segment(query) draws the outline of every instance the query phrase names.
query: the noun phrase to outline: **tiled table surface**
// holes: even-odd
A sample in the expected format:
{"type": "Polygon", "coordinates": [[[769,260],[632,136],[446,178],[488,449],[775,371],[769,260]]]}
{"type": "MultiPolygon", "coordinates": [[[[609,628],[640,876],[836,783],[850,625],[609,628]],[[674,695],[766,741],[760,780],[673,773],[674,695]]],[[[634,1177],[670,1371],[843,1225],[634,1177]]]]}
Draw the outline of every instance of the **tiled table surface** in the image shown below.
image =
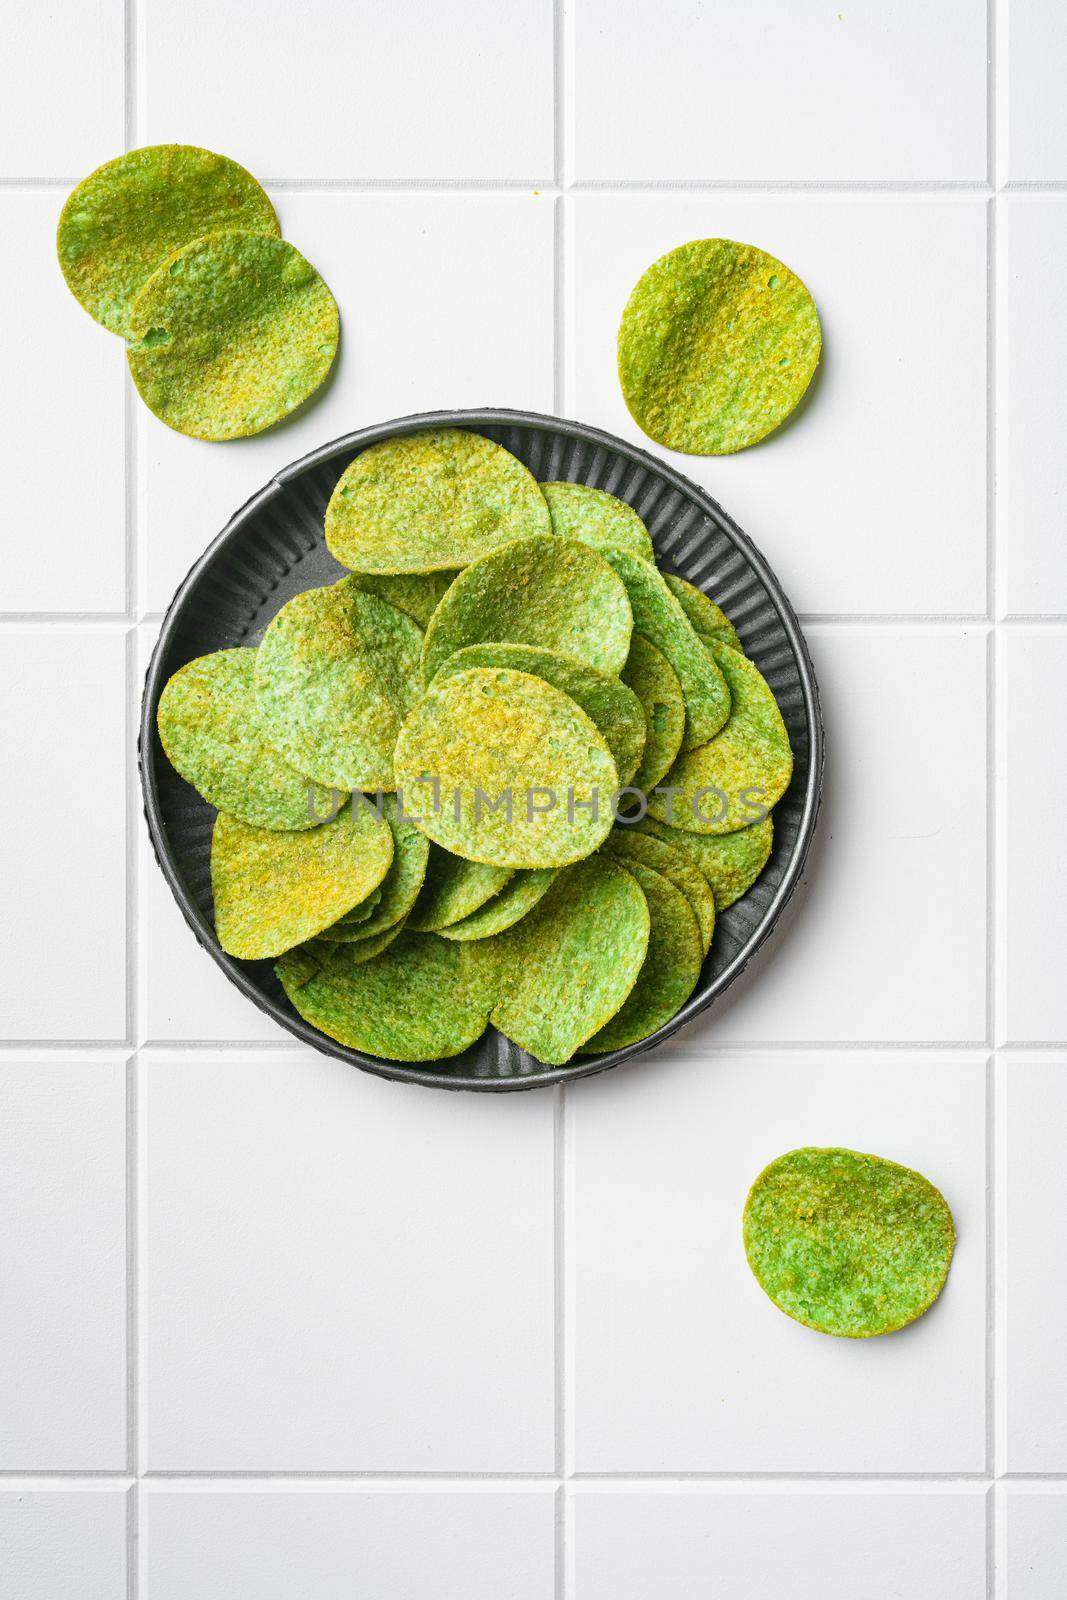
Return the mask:
{"type": "Polygon", "coordinates": [[[8,16],[0,107],[1,432],[6,448],[0,695],[5,725],[0,1113],[0,1591],[19,1600],[342,1600],[694,1600],[701,1596],[1053,1600],[1067,1570],[1067,1220],[1061,1157],[1067,1108],[1067,892],[1058,803],[1067,768],[1067,419],[1063,261],[1067,239],[1067,8],[1047,0],[780,0],[526,0],[352,4],[326,0],[59,0],[8,16]],[[283,463],[344,430],[421,408],[489,404],[558,411],[635,438],[613,375],[620,304],[643,267],[676,243],[708,233],[746,238],[782,254],[812,286],[824,319],[827,359],[796,424],[738,458],[678,462],[713,491],[764,549],[801,611],[822,683],[832,756],[820,839],[787,926],[727,1001],[649,1060],[571,1089],[502,1099],[448,1096],[383,1084],[295,1046],[229,987],[189,936],[148,853],[139,817],[133,734],[143,660],[176,582],[232,510],[283,463]],[[343,308],[344,354],[323,400],[289,426],[248,443],[209,447],[170,434],[129,398],[121,349],[68,299],[53,261],[54,220],[68,184],[121,147],[166,138],[223,149],[267,179],[286,232],[322,269],[343,308]],[[871,1148],[923,1169],[943,1186],[959,1222],[959,1251],[942,1302],[906,1334],[859,1345],[821,1339],[779,1317],[746,1273],[738,1212],[751,1177],[779,1151],[808,1141],[871,1148]]]}

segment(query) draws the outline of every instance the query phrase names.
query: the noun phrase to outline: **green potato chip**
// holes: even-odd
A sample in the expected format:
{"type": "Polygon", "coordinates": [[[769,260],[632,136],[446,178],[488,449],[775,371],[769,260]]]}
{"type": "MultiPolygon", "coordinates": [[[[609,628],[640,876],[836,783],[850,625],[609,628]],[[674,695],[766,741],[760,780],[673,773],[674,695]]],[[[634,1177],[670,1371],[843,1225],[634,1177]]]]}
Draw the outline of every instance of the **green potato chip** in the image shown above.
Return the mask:
{"type": "Polygon", "coordinates": [[[701,642],[707,644],[716,639],[737,649],[741,649],[740,641],[735,628],[721,608],[701,590],[680,576],[663,573],[664,582],[678,601],[701,642]]]}
{"type": "Polygon", "coordinates": [[[372,960],[360,960],[352,945],[338,945],[333,959],[310,978],[302,978],[302,965],[283,955],[275,969],[293,1007],[316,1029],[346,1046],[393,1061],[424,1062],[454,1057],[475,1042],[487,1027],[490,999],[485,990],[480,965],[470,959],[467,947],[427,934],[405,932],[372,960]]]}
{"type": "Polygon", "coordinates": [[[563,866],[593,852],[610,830],[617,772],[608,747],[593,723],[571,699],[537,676],[501,669],[474,669],[434,683],[402,726],[395,750],[396,783],[407,809],[434,842],[471,861],[506,868],[563,866]]]}
{"type": "Polygon", "coordinates": [[[634,630],[644,636],[666,657],[681,684],[686,706],[686,725],[682,748],[689,750],[713,738],[725,724],[730,713],[730,693],[723,674],[696,637],[688,618],[655,567],[624,552],[605,552],[605,557],[621,577],[630,600],[634,630]]]}
{"type": "Polygon", "coordinates": [[[339,335],[338,307],[320,275],[293,246],[277,237],[231,230],[198,239],[163,262],[144,284],[130,308],[128,360],[134,384],[149,409],[173,430],[208,441],[224,441],[260,433],[296,409],[323,383],[336,355],[339,335]]]}
{"type": "Polygon", "coordinates": [[[388,793],[382,796],[382,814],[393,835],[394,850],[389,870],[381,886],[379,900],[368,920],[354,930],[360,939],[368,939],[397,926],[406,920],[418,897],[424,881],[431,847],[428,839],[402,811],[396,794],[388,793]]]}
{"type": "Polygon", "coordinates": [[[821,329],[814,301],[802,281],[780,261],[755,247],[723,239],[704,239],[680,246],[653,264],[637,282],[623,313],[618,336],[618,370],[624,398],[633,418],[650,438],[672,449],[703,456],[733,453],[758,442],[780,425],[799,403],[813,376],[821,351],[821,329]]]}
{"type": "MultiPolygon", "coordinates": [[[[429,683],[447,658],[463,647],[487,642],[535,645],[575,657],[608,674],[617,675],[626,662],[632,627],[631,608],[626,586],[604,556],[583,544],[549,535],[518,540],[473,562],[461,572],[443,597],[427,629],[423,645],[423,675],[429,683]]],[[[629,559],[651,573],[646,563],[629,559]]]]}
{"type": "Polygon", "coordinates": [[[466,860],[434,844],[429,844],[428,864],[422,889],[409,921],[412,931],[440,932],[465,918],[499,893],[513,876],[512,870],[466,860]]]}
{"type": "Polygon", "coordinates": [[[517,923],[543,898],[558,874],[558,869],[547,868],[516,871],[505,885],[479,908],[461,919],[439,930],[442,937],[464,942],[483,939],[501,932],[517,923]]]}
{"type": "Polygon", "coordinates": [[[352,581],[358,589],[377,596],[412,618],[421,629],[425,629],[442,596],[456,575],[454,570],[430,573],[405,573],[393,575],[353,574],[352,581]]]}
{"type": "Polygon", "coordinates": [[[162,746],[171,764],[211,805],[257,827],[279,830],[307,829],[330,816],[338,796],[312,782],[272,748],[258,719],[254,691],[256,650],[244,647],[219,651],[190,661],[169,679],[157,708],[157,725],[162,746]]]}
{"type": "Polygon", "coordinates": [[[101,324],[119,336],[130,337],[130,313],[133,300],[152,273],[175,252],[209,234],[237,229],[277,237],[281,232],[270,199],[249,172],[230,159],[196,147],[184,145],[154,145],[130,151],[96,169],[72,191],[62,210],[57,231],[57,250],[63,275],[76,300],[101,324]]]}
{"type": "Polygon", "coordinates": [[[646,723],[646,737],[641,762],[628,782],[647,796],[668,772],[680,750],[685,727],[685,699],[677,675],[664,655],[642,635],[635,631],[621,680],[635,692],[643,707],[646,723]]]}
{"type": "Polygon", "coordinates": [[[655,559],[651,538],[643,521],[630,506],[609,493],[580,483],[556,482],[540,485],[548,505],[554,534],[582,542],[600,550],[611,549],[625,550],[650,562],[655,559]]]}
{"type": "Polygon", "coordinates": [[[687,899],[696,919],[701,937],[702,954],[706,956],[713,937],[716,908],[714,897],[708,881],[702,871],[683,853],[646,833],[641,833],[631,828],[616,826],[600,849],[627,868],[634,861],[657,872],[675,886],[687,899]]]}
{"type": "Polygon", "coordinates": [[[733,709],[723,732],[701,748],[682,754],[666,777],[662,792],[649,797],[649,816],[693,833],[724,834],[747,827],[781,798],[789,784],[793,766],[788,734],[772,691],[755,665],[737,651],[717,642],[710,647],[730,687],[733,709]]]}
{"type": "Polygon", "coordinates": [[[272,743],[289,759],[321,781],[353,789],[393,791],[393,751],[401,723],[423,692],[419,664],[422,634],[412,619],[385,601],[361,591],[349,578],[331,586],[304,591],[286,603],[268,626],[257,653],[256,699],[260,720],[272,743]]]}
{"type": "Polygon", "coordinates": [[[684,894],[658,872],[630,859],[625,864],[645,895],[650,916],[650,932],[646,956],[633,988],[618,1011],[580,1049],[581,1054],[597,1054],[619,1049],[649,1037],[674,1016],[698,983],[704,953],[699,926],[692,906],[684,894]]]}
{"type": "Polygon", "coordinates": [[[538,646],[502,643],[488,643],[463,647],[448,658],[435,673],[435,681],[476,667],[507,668],[540,677],[570,697],[597,726],[613,757],[621,786],[630,783],[640,762],[646,739],[645,713],[637,696],[626,684],[575,658],[538,646]]]}
{"type": "Polygon", "coordinates": [[[599,854],[561,871],[544,897],[519,923],[491,940],[462,948],[485,953],[491,970],[495,972],[498,996],[490,1019],[505,1036],[547,1065],[562,1065],[623,1006],[639,975],[649,942],[649,909],[644,895],[632,874],[599,854]]]}
{"type": "Polygon", "coordinates": [[[770,855],[773,841],[773,821],[768,815],[762,820],[728,834],[712,836],[687,832],[647,816],[636,826],[638,832],[649,834],[672,846],[698,866],[710,884],[718,911],[723,911],[746,893],[761,873],[770,855]]]}
{"type": "Polygon", "coordinates": [[[850,1338],[865,1338],[896,1331],[926,1312],[944,1288],[954,1248],[955,1230],[951,1210],[940,1192],[922,1175],[886,1159],[845,1149],[809,1147],[790,1151],[767,1166],[752,1186],[744,1208],[743,1235],[748,1262],[762,1289],[786,1316],[820,1332],[850,1338]]]}
{"type": "Polygon", "coordinates": [[[284,833],[256,828],[224,813],[218,815],[212,835],[211,872],[216,934],[225,952],[247,960],[276,956],[326,930],[376,888],[386,875],[393,855],[393,839],[389,827],[368,805],[347,803],[333,820],[309,831],[284,833]]]}
{"type": "Polygon", "coordinates": [[[425,573],[461,567],[507,542],[552,530],[548,508],[535,479],[512,453],[482,436],[457,429],[442,429],[388,439],[363,451],[343,472],[325,512],[325,542],[336,560],[353,571],[374,574],[425,573]]]}

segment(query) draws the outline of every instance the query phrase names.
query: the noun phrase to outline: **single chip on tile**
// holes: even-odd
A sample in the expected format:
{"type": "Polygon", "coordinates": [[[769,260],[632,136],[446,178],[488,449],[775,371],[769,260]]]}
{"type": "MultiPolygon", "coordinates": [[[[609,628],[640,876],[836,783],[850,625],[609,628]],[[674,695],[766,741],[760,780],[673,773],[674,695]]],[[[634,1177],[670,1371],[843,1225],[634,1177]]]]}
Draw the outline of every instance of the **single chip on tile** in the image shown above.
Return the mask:
{"type": "Polygon", "coordinates": [[[940,1294],[947,1277],[956,1238],[952,1214],[943,1196],[924,1176],[890,1160],[841,1148],[801,1148],[781,1156],[764,1169],[753,1185],[744,1208],[743,1235],[748,1262],[761,1287],[782,1312],[815,1331],[851,1338],[865,1338],[898,1330],[926,1312],[940,1294]]]}
{"type": "Polygon", "coordinates": [[[258,434],[291,413],[314,393],[326,378],[338,349],[339,319],[334,297],[314,267],[291,245],[280,239],[241,230],[213,233],[186,246],[158,267],[137,294],[130,312],[128,360],[135,387],[150,410],[175,431],[205,440],[222,441],[258,434]]]}
{"type": "Polygon", "coordinates": [[[618,368],[624,399],[635,421],[652,440],[673,449],[702,456],[732,453],[757,443],[781,424],[801,400],[817,367],[821,349],[821,329],[813,297],[798,277],[779,260],[756,247],[726,239],[702,239],[682,245],[656,261],[637,282],[623,313],[618,336],[618,368]]]}

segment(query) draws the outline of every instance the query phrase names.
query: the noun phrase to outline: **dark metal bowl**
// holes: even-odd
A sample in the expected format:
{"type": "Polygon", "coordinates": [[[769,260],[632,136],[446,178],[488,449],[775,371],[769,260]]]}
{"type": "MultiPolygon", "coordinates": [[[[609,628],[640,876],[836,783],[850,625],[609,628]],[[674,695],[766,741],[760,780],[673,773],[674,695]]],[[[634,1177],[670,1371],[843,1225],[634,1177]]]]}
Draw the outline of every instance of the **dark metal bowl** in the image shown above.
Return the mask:
{"type": "Polygon", "coordinates": [[[138,746],[145,812],[157,860],[196,938],[236,986],[292,1035],[322,1051],[385,1077],[443,1087],[497,1090],[528,1088],[598,1072],[656,1045],[711,1004],[738,975],[772,929],[797,883],[814,832],[822,780],[823,736],[816,681],[797,619],[773,572],[745,535],[705,492],[642,450],[594,428],[537,414],[488,409],[423,414],[377,425],[335,440],[283,470],[240,509],[191,570],[170,605],[147,673],[138,746]],[[329,584],[345,574],[324,546],[323,512],[340,473],[359,452],[386,437],[442,426],[470,428],[500,443],[523,461],[539,481],[575,480],[610,492],[633,506],[648,527],[662,565],[705,589],[730,615],[749,654],[772,686],[788,728],[795,758],[794,780],[775,812],[774,850],[765,871],[749,893],[718,916],[713,944],[695,992],[670,1023],[639,1044],[561,1067],[545,1067],[490,1028],[478,1043],[450,1061],[421,1066],[383,1061],[337,1044],[308,1025],[289,1005],[269,961],[241,962],[221,951],[213,933],[209,846],[215,813],[168,765],[156,732],[157,699],[170,676],[188,660],[214,650],[254,642],[284,602],[303,589],[329,584]]]}

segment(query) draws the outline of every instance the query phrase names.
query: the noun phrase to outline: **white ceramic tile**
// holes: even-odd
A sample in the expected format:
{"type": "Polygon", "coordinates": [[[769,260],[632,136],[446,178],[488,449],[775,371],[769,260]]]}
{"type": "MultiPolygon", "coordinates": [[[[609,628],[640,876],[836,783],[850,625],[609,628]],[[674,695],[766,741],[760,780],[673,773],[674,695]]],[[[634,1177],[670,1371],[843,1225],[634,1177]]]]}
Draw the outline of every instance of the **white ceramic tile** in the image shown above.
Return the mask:
{"type": "Polygon", "coordinates": [[[1067,1473],[1067,1372],[1064,1367],[1062,1331],[1067,1303],[1067,1197],[1058,1178],[1062,1165],[1062,1140],[1067,1112],[1067,1055],[1013,1056],[999,1062],[998,1125],[1003,1153],[1000,1172],[1003,1225],[1003,1316],[1006,1350],[1004,1370],[1005,1454],[1007,1471],[1036,1473],[1067,1473]]]}
{"type": "Polygon", "coordinates": [[[884,0],[876,7],[805,0],[752,0],[743,6],[692,0],[665,0],[652,11],[638,0],[583,0],[576,8],[576,171],[582,179],[983,179],[986,171],[986,24],[984,7],[967,0],[884,0]]]}
{"type": "Polygon", "coordinates": [[[980,198],[666,193],[658,195],[580,195],[568,201],[574,259],[570,339],[574,358],[567,411],[669,458],[679,471],[705,486],[757,542],[803,613],[984,613],[986,606],[986,206],[980,198]],[[647,439],[627,412],[616,373],[618,322],[633,286],[652,262],[681,243],[713,235],[741,239],[780,257],[806,281],[819,307],[824,337],[823,360],[803,404],[791,420],[763,443],[729,457],[698,457],[663,451],[647,439]]]}
{"type": "Polygon", "coordinates": [[[796,1485],[763,1493],[744,1487],[579,1492],[576,1502],[575,1600],[696,1600],[708,1596],[743,1596],[745,1600],[777,1600],[784,1594],[831,1600],[900,1600],[974,1600],[985,1594],[985,1505],[981,1489],[839,1487],[832,1489],[796,1485]]]}
{"type": "Polygon", "coordinates": [[[1007,1037],[1016,1041],[1054,1042],[1067,1039],[1067,993],[1063,980],[1062,952],[1067,938],[1067,861],[1056,845],[1062,825],[1062,789],[1067,756],[1067,734],[1062,711],[1062,686],[1067,667],[1067,632],[1019,630],[1003,638],[1005,734],[999,760],[1005,787],[1004,893],[1006,1020],[1007,1037]]]}
{"type": "Polygon", "coordinates": [[[574,1435],[576,1468],[584,1472],[979,1472],[985,1459],[985,1061],[980,1055],[866,1057],[861,1054],[713,1055],[665,1051],[656,1059],[568,1093],[572,1208],[569,1291],[574,1331],[574,1435]],[[923,1172],[942,1190],[955,1215],[958,1243],[946,1288],[930,1313],[900,1333],[859,1342],[823,1336],[784,1316],[762,1291],[745,1262],[740,1220],[748,1188],[766,1164],[789,1149],[812,1144],[871,1151],[923,1172]]]}
{"type": "Polygon", "coordinates": [[[998,1565],[1004,1572],[1003,1600],[1061,1600],[1067,1568],[1067,1496],[1062,1485],[1012,1485],[1004,1486],[1005,1549],[998,1557],[998,1565]]]}
{"type": "Polygon", "coordinates": [[[552,1096],[461,1097],[383,1083],[309,1050],[239,1058],[196,1053],[146,1057],[147,1261],[147,1436],[150,1467],[204,1470],[550,1470],[553,1462],[552,1096]]]}
{"type": "Polygon", "coordinates": [[[986,641],[980,630],[897,631],[832,626],[807,629],[822,696],[828,751],[823,807],[804,883],[789,913],[755,962],[718,1003],[694,1022],[683,1036],[688,1045],[711,1047],[727,1041],[981,1041],[985,1039],[986,907],[985,695],[986,641]]]}
{"type": "Polygon", "coordinates": [[[121,1059],[85,1058],[70,1062],[0,1060],[0,1214],[5,1220],[0,1239],[0,1360],[5,1396],[0,1412],[0,1470],[121,1470],[126,1462],[126,1353],[125,1062],[121,1059]]]}
{"type": "Polygon", "coordinates": [[[287,0],[189,0],[179,8],[165,0],[146,0],[141,17],[141,135],[148,141],[190,137],[242,160],[260,177],[524,179],[549,176],[553,166],[553,11],[543,0],[515,0],[505,8],[491,0],[469,0],[451,10],[416,0],[394,0],[388,5],[351,5],[332,0],[294,10],[287,0]]]}
{"type": "Polygon", "coordinates": [[[1067,246],[1067,198],[1047,194],[1005,198],[998,211],[1004,240],[1003,294],[1005,345],[999,397],[1003,450],[999,509],[1000,547],[1003,554],[1005,609],[1014,614],[1066,613],[1067,607],[1067,471],[1062,444],[1067,426],[1067,397],[1062,379],[1062,356],[1067,340],[1067,311],[1060,289],[1062,263],[1067,246]]]}
{"type": "Polygon", "coordinates": [[[0,56],[0,177],[66,177],[76,180],[122,151],[124,136],[124,7],[113,0],[79,0],[76,5],[17,5],[6,8],[3,52],[0,56]]]}
{"type": "Polygon", "coordinates": [[[0,1592],[12,1600],[118,1600],[127,1593],[126,1566],[127,1490],[109,1485],[83,1484],[48,1489],[0,1486],[0,1592]]]}
{"type": "Polygon", "coordinates": [[[163,611],[180,579],[233,512],[278,469],[324,442],[362,426],[423,410],[492,404],[547,411],[553,410],[553,204],[548,196],[391,196],[289,193],[275,197],[285,231],[319,267],[339,301],[343,343],[335,373],[325,393],[296,419],[252,440],[207,445],[174,433],[139,407],[142,490],[142,560],[145,610],[163,611]]]}
{"type": "Polygon", "coordinates": [[[0,263],[0,341],[8,374],[23,374],[31,386],[12,380],[0,386],[0,430],[9,467],[5,474],[5,522],[9,530],[0,608],[3,612],[125,611],[125,511],[123,394],[126,366],[123,343],[91,320],[69,294],[55,260],[55,231],[62,198],[56,190],[0,193],[0,227],[5,243],[0,263]]]}
{"type": "Polygon", "coordinates": [[[1008,174],[1014,180],[1067,179],[1067,128],[1063,114],[1063,82],[1067,67],[1067,12],[1057,0],[1012,0],[1004,8],[1006,46],[1008,174]]]}
{"type": "Polygon", "coordinates": [[[228,1600],[349,1600],[356,1595],[401,1600],[554,1600],[554,1506],[551,1486],[520,1489],[483,1483],[467,1488],[420,1485],[326,1489],[313,1484],[274,1489],[253,1486],[176,1489],[153,1486],[146,1499],[148,1600],[182,1600],[224,1592],[228,1600]]]}
{"type": "Polygon", "coordinates": [[[17,752],[0,791],[0,878],[11,913],[0,924],[0,968],[3,972],[3,1028],[12,1039],[118,1040],[125,1036],[126,635],[119,629],[91,630],[54,626],[0,630],[0,711],[7,753],[17,752]]]}

